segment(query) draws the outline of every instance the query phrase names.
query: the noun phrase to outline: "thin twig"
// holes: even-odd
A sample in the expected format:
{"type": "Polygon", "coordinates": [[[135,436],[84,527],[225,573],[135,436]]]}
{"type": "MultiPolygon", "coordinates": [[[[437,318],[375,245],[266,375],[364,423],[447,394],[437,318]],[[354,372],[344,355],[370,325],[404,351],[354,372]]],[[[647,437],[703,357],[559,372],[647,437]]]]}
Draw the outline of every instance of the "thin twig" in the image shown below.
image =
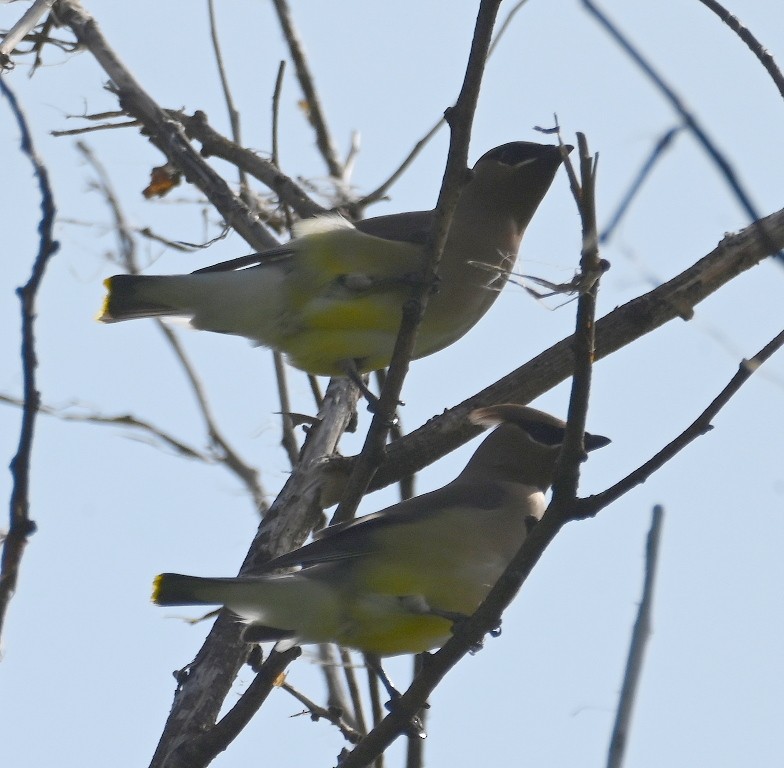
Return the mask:
{"type": "Polygon", "coordinates": [[[615,212],[610,218],[609,222],[599,237],[600,244],[607,244],[610,239],[656,164],[663,155],[665,151],[671,147],[678,133],[683,130],[684,126],[677,126],[668,130],[656,143],[624,195],[615,212]]]}
{"type": "MultiPolygon", "coordinates": [[[[281,405],[282,431],[282,444],[288,455],[291,466],[295,465],[299,454],[299,450],[294,432],[294,426],[290,414],[291,408],[286,379],[285,361],[282,354],[277,351],[273,351],[276,380],[281,405]]],[[[279,67],[272,99],[272,154],[271,161],[276,167],[280,167],[278,140],[278,124],[280,97],[285,69],[285,61],[281,61],[279,67]]],[[[291,230],[292,220],[289,207],[281,201],[288,229],[291,230]]]]}
{"type": "MultiPolygon", "coordinates": [[[[241,134],[240,115],[234,103],[222,53],[217,28],[217,22],[215,14],[214,0],[207,0],[210,34],[213,50],[229,118],[233,141],[238,145],[242,146],[241,134]]],[[[240,192],[242,198],[250,207],[253,203],[246,174],[242,168],[238,168],[240,192]]]]}
{"type": "Polygon", "coordinates": [[[601,275],[596,218],[595,186],[597,157],[592,157],[589,152],[586,137],[581,133],[577,133],[580,170],[579,183],[571,166],[571,161],[558,134],[582,226],[582,241],[580,271],[582,276],[596,276],[582,280],[591,285],[589,289],[581,293],[578,300],[576,326],[573,340],[574,368],[566,431],[554,478],[551,508],[546,514],[553,514],[569,508],[577,495],[580,465],[585,458],[584,439],[591,385],[592,369],[595,352],[595,320],[597,291],[601,275]]]}
{"type": "Polygon", "coordinates": [[[357,727],[365,735],[368,730],[364,713],[362,699],[357,679],[356,670],[349,650],[343,647],[338,646],[338,650],[340,655],[340,664],[349,694],[357,727]]]}
{"type": "MultiPolygon", "coordinates": [[[[446,123],[445,117],[441,116],[427,132],[418,140],[405,158],[389,177],[375,189],[358,200],[349,209],[356,218],[369,205],[385,198],[389,190],[405,172],[425,147],[446,123]]],[[[488,60],[494,53],[509,27],[513,18],[528,0],[518,0],[517,4],[510,10],[505,20],[501,23],[490,44],[487,55],[488,60]]]]}
{"type": "Polygon", "coordinates": [[[294,64],[298,79],[307,103],[309,121],[315,131],[317,144],[331,176],[340,181],[344,179],[344,168],[332,138],[307,60],[286,0],[273,0],[280,24],[294,64]]]}
{"type": "MultiPolygon", "coordinates": [[[[683,120],[685,124],[699,142],[718,168],[737,199],[747,214],[751,222],[757,222],[761,217],[739,180],[732,166],[718,148],[694,115],[674,90],[620,31],[616,25],[590,0],[583,0],[584,5],[619,45],[664,95],[683,120]]],[[[774,254],[780,263],[784,264],[784,252],[774,254]]],[[[763,239],[767,236],[764,229],[760,229],[759,234],[763,239]]]]}
{"type": "Polygon", "coordinates": [[[765,361],[784,345],[784,329],[750,359],[742,361],[737,372],[730,381],[693,423],[676,438],[650,459],[637,469],[605,491],[578,501],[574,511],[577,518],[590,517],[619,498],[633,488],[642,483],[694,440],[712,429],[711,421],[739,390],[751,376],[765,361]]]}
{"type": "Polygon", "coordinates": [[[53,236],[56,209],[47,169],[36,152],[27,120],[17,99],[4,78],[0,78],[0,91],[8,102],[20,134],[20,148],[30,161],[41,198],[41,216],[38,227],[39,237],[38,251],[33,262],[28,282],[17,290],[21,312],[21,339],[20,352],[22,368],[24,402],[17,451],[10,463],[12,482],[9,509],[9,527],[2,543],[2,556],[0,560],[0,637],[2,632],[9,603],[16,590],[22,557],[29,537],[37,528],[30,516],[30,501],[29,496],[32,449],[36,419],[40,401],[36,378],[37,359],[35,341],[35,325],[37,293],[50,260],[60,246],[53,236]]]}
{"type": "Polygon", "coordinates": [[[362,738],[363,734],[355,729],[344,719],[339,711],[333,708],[324,708],[314,702],[289,684],[284,682],[279,686],[286,691],[306,707],[309,714],[314,721],[323,718],[338,728],[346,740],[354,745],[362,738]]]}
{"type": "Polygon", "coordinates": [[[510,10],[503,22],[500,24],[488,50],[488,60],[490,56],[492,56],[507,30],[511,24],[515,16],[522,8],[526,4],[528,0],[519,0],[510,10]]]}
{"type": "Polygon", "coordinates": [[[85,126],[80,128],[60,130],[54,130],[50,131],[50,135],[54,137],[60,137],[81,135],[93,132],[141,126],[141,121],[133,119],[128,121],[109,123],[104,123],[96,125],[85,126]]]}
{"type": "Polygon", "coordinates": [[[272,150],[271,161],[276,167],[280,168],[279,144],[279,135],[278,131],[279,119],[280,100],[286,65],[285,60],[280,60],[273,93],[272,104],[272,150]]]}
{"type": "Polygon", "coordinates": [[[642,668],[645,651],[651,632],[653,597],[664,510],[660,504],[653,508],[651,525],[647,537],[644,581],[642,595],[634,624],[622,687],[608,753],[607,768],[621,768],[623,761],[630,728],[631,718],[642,668]]]}
{"type": "Polygon", "coordinates": [[[367,677],[367,681],[373,725],[373,729],[382,721],[385,711],[382,704],[380,683],[378,675],[373,671],[372,666],[367,660],[366,655],[362,654],[367,677]]]}
{"type": "Polygon", "coordinates": [[[180,241],[174,241],[152,231],[150,227],[143,227],[139,228],[132,228],[134,232],[149,240],[166,246],[166,248],[185,253],[191,253],[198,249],[198,248],[180,241]]]}
{"type": "Polygon", "coordinates": [[[747,46],[757,58],[766,70],[776,86],[780,94],[784,99],[784,75],[777,66],[771,54],[742,23],[716,0],[698,0],[719,17],[747,46]]]}
{"type": "Polygon", "coordinates": [[[368,206],[385,198],[389,190],[402,176],[425,147],[447,122],[442,115],[423,137],[419,139],[409,153],[391,175],[375,189],[358,200],[350,206],[352,215],[357,216],[368,206]]]}
{"type": "MultiPolygon", "coordinates": [[[[63,409],[39,403],[38,412],[68,422],[73,422],[96,425],[119,426],[138,430],[150,436],[166,445],[180,455],[186,458],[200,460],[206,463],[213,464],[219,462],[219,458],[214,455],[208,454],[187,444],[156,426],[130,414],[125,414],[112,416],[96,413],[68,413],[63,409]]],[[[0,402],[19,407],[24,407],[24,401],[5,394],[0,393],[0,402]]]]}
{"type": "Polygon", "coordinates": [[[345,669],[343,663],[337,658],[338,647],[330,643],[320,643],[317,647],[320,668],[323,672],[328,692],[327,699],[328,709],[337,710],[350,726],[362,734],[366,733],[366,727],[360,701],[355,700],[350,687],[351,676],[345,672],[353,672],[353,668],[345,669]]]}
{"type": "Polygon", "coordinates": [[[287,454],[291,467],[296,464],[299,454],[299,448],[294,431],[294,423],[291,416],[291,405],[287,386],[285,362],[281,353],[274,350],[272,354],[276,379],[276,384],[279,395],[281,422],[281,444],[287,454]]]}

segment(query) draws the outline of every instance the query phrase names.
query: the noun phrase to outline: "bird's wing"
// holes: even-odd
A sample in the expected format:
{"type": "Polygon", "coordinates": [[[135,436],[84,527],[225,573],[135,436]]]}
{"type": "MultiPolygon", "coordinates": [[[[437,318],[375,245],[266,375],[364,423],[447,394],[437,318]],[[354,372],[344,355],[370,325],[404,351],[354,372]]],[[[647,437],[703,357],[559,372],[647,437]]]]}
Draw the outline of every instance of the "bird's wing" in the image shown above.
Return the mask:
{"type": "MultiPolygon", "coordinates": [[[[433,217],[433,211],[414,211],[371,218],[357,222],[355,228],[361,232],[386,240],[421,245],[425,243],[430,231],[433,217]]],[[[193,274],[198,274],[239,270],[262,265],[288,258],[295,252],[294,240],[286,244],[225,261],[196,270],[193,274]]],[[[340,217],[332,215],[327,215],[303,222],[296,234],[300,237],[329,231],[352,228],[348,222],[340,217]]]]}
{"type": "Polygon", "coordinates": [[[434,215],[432,211],[415,211],[375,217],[358,221],[355,225],[360,231],[386,240],[401,241],[419,245],[425,245],[431,229],[434,215]]]}
{"type": "Polygon", "coordinates": [[[258,252],[239,257],[196,270],[191,274],[201,274],[215,272],[219,272],[234,271],[262,265],[290,257],[295,250],[290,243],[260,252],[258,252]]]}
{"type": "MultiPolygon", "coordinates": [[[[459,507],[480,510],[495,508],[498,504],[503,491],[497,484],[476,482],[469,484],[454,482],[438,490],[399,503],[375,513],[344,523],[322,529],[312,542],[272,560],[266,564],[264,570],[312,565],[356,558],[373,553],[378,547],[377,534],[393,527],[399,529],[433,517],[449,509],[459,507]]],[[[414,528],[411,535],[417,535],[414,528]]]]}

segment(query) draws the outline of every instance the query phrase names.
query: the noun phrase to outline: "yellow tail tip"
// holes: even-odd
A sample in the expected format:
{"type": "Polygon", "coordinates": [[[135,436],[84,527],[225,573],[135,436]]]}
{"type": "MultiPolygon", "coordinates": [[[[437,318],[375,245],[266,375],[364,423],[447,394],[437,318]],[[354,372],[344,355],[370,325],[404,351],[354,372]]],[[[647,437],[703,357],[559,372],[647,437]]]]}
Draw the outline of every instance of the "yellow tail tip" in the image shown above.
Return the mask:
{"type": "Polygon", "coordinates": [[[112,284],[113,278],[109,277],[102,282],[107,291],[106,295],[103,300],[101,308],[98,314],[96,315],[95,320],[101,322],[112,322],[114,318],[111,315],[109,307],[112,293],[112,284]]]}
{"type": "Polygon", "coordinates": [[[159,574],[154,578],[153,583],[153,589],[151,599],[153,603],[158,603],[160,596],[164,574],[159,574]]]}

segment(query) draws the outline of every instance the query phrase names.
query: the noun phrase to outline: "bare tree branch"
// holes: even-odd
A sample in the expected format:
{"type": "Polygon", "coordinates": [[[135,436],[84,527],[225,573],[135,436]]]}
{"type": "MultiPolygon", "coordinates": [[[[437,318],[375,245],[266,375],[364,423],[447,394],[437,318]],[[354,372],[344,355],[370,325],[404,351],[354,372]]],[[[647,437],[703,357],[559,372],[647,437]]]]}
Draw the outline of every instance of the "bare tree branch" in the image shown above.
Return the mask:
{"type": "Polygon", "coordinates": [[[582,242],[579,281],[591,286],[580,294],[577,309],[576,327],[573,339],[574,370],[565,436],[554,478],[551,507],[557,510],[570,506],[576,497],[579,483],[579,468],[585,457],[584,436],[587,418],[593,363],[595,351],[595,320],[596,302],[599,280],[603,271],[600,264],[596,218],[595,187],[597,157],[589,155],[587,140],[583,134],[577,133],[580,167],[580,179],[578,180],[559,134],[559,141],[582,225],[582,242]]]}
{"type": "MultiPolygon", "coordinates": [[[[736,233],[725,236],[715,249],[676,277],[645,294],[617,308],[596,322],[596,362],[676,318],[687,319],[693,315],[694,307],[723,286],[784,246],[784,209],[736,233]],[[766,239],[762,240],[757,232],[764,226],[766,239]]],[[[368,490],[382,488],[429,465],[479,434],[479,429],[467,423],[467,414],[475,408],[505,402],[528,403],[570,376],[573,370],[572,347],[574,336],[569,336],[478,393],[442,413],[387,447],[384,461],[375,474],[368,490]]],[[[341,475],[346,476],[355,457],[338,457],[331,460],[324,470],[336,478],[331,491],[324,499],[325,506],[339,498],[341,475]]]]}
{"type": "MultiPolygon", "coordinates": [[[[715,144],[701,124],[672,87],[667,84],[663,78],[621,32],[615,24],[590,0],[583,0],[584,6],[599,22],[630,58],[646,75],[666,98],[681,117],[687,127],[699,142],[718,168],[737,199],[745,210],[751,222],[757,222],[762,217],[741,184],[734,169],[715,144]]],[[[784,265],[784,253],[777,253],[776,258],[784,265]]],[[[766,238],[765,229],[760,229],[760,237],[766,238]]]]}
{"type": "Polygon", "coordinates": [[[313,720],[324,719],[336,726],[344,737],[350,743],[356,743],[362,738],[363,734],[352,727],[349,723],[345,721],[341,713],[335,709],[322,707],[287,683],[284,682],[280,687],[289,693],[307,708],[307,710],[313,720]]]}
{"type": "Polygon", "coordinates": [[[28,282],[17,291],[21,307],[21,356],[24,402],[17,451],[10,463],[12,482],[9,515],[9,528],[3,540],[0,561],[0,637],[9,603],[16,590],[22,558],[29,536],[36,531],[36,525],[30,517],[29,493],[32,449],[36,417],[40,403],[40,394],[37,389],[36,375],[37,361],[35,338],[35,325],[37,293],[49,261],[59,248],[59,244],[53,237],[56,209],[47,169],[36,152],[26,118],[18,101],[4,79],[0,77],[0,91],[8,102],[20,134],[20,147],[31,163],[41,198],[41,218],[38,225],[39,245],[28,282]]]}
{"type": "Polygon", "coordinates": [[[746,27],[733,15],[716,0],[698,0],[721,19],[747,46],[758,59],[770,76],[777,88],[780,95],[784,98],[784,76],[776,64],[772,56],[747,27],[746,27]]]}
{"type": "Polygon", "coordinates": [[[197,110],[191,117],[181,111],[167,110],[168,114],[182,124],[187,135],[201,143],[202,147],[201,155],[209,157],[213,155],[229,162],[246,171],[273,190],[284,203],[291,206],[302,218],[307,218],[327,211],[311,199],[294,180],[282,173],[274,162],[263,159],[250,150],[241,147],[220,134],[209,125],[205,114],[197,110]]]}
{"type": "MultiPolygon", "coordinates": [[[[240,115],[234,103],[222,53],[217,28],[217,22],[215,13],[214,0],[207,0],[210,35],[222,89],[230,122],[232,139],[237,145],[242,146],[240,115]]],[[[252,203],[246,173],[242,168],[238,168],[239,174],[240,195],[249,207],[252,203]]]]}
{"type": "Polygon", "coordinates": [[[393,422],[403,384],[413,352],[418,329],[427,306],[429,295],[437,279],[439,264],[460,192],[466,179],[467,157],[472,125],[493,28],[501,0],[482,0],[479,9],[463,84],[455,105],[447,111],[446,118],[451,130],[450,144],[446,167],[429,237],[422,274],[403,308],[401,324],[384,385],[362,450],[355,464],[340,503],[332,519],[333,524],[347,520],[354,516],[358,504],[383,456],[389,428],[393,422]]]}
{"type": "MultiPolygon", "coordinates": [[[[423,672],[415,678],[408,690],[396,701],[394,711],[369,733],[341,763],[341,768],[358,768],[365,765],[388,746],[402,731],[418,709],[452,667],[472,648],[479,647],[485,635],[499,625],[502,613],[520,589],[547,547],[566,523],[595,514],[621,495],[613,490],[618,487],[621,493],[628,491],[633,485],[621,487],[621,482],[611,489],[586,499],[578,499],[567,507],[554,499],[540,522],[535,525],[525,540],[523,545],[473,616],[455,627],[453,635],[441,649],[430,656],[423,672]]],[[[688,442],[706,431],[708,421],[730,398],[773,351],[784,344],[784,331],[745,365],[716,400],[684,435],[688,437],[688,442]]],[[[649,474],[662,466],[665,461],[659,461],[649,474]]],[[[672,452],[665,460],[674,456],[672,452]]]]}
{"type": "MultiPolygon", "coordinates": [[[[216,457],[235,474],[246,487],[252,497],[256,510],[261,514],[265,513],[268,506],[265,492],[258,479],[258,470],[244,462],[219,429],[200,379],[173,330],[158,318],[155,324],[166,340],[183,370],[190,386],[210,440],[219,453],[216,457]]],[[[98,176],[99,189],[103,195],[113,215],[116,231],[119,241],[119,250],[123,265],[131,274],[138,274],[140,270],[136,255],[136,247],[132,232],[128,226],[118,199],[104,168],[87,145],[79,142],[77,147],[98,176]]]]}
{"type": "Polygon", "coordinates": [[[199,739],[184,745],[179,757],[184,760],[186,765],[207,764],[223,751],[245,727],[276,685],[280,676],[288,665],[301,654],[301,648],[295,647],[281,653],[272,652],[254,679],[236,703],[208,732],[201,734],[199,739]]]}
{"type": "Polygon", "coordinates": [[[278,245],[277,241],[267,232],[247,206],[231,190],[223,178],[211,168],[187,140],[181,125],[171,118],[142,88],[117,56],[101,32],[94,18],[86,12],[78,0],[59,0],[58,11],[61,21],[71,28],[81,44],[88,49],[110,78],[123,110],[143,123],[145,133],[153,144],[164,153],[170,162],[182,172],[186,179],[202,191],[223,217],[227,224],[233,228],[254,248],[261,250],[278,245]]]}
{"type": "MultiPolygon", "coordinates": [[[[116,426],[134,429],[148,435],[172,449],[178,454],[188,459],[197,459],[209,464],[219,463],[220,458],[206,453],[189,445],[154,425],[130,414],[126,414],[110,416],[94,412],[80,413],[70,413],[61,408],[57,408],[41,403],[38,409],[39,413],[57,418],[62,421],[98,425],[116,426]]],[[[24,401],[6,394],[0,393],[0,402],[19,407],[24,407],[24,401]]]]}
{"type": "Polygon", "coordinates": [[[320,643],[318,647],[319,662],[322,668],[328,691],[327,704],[330,709],[337,709],[351,726],[363,735],[367,732],[361,700],[356,683],[353,665],[338,659],[339,646],[329,643],[320,643]]]}
{"type": "Polygon", "coordinates": [[[32,4],[7,34],[0,44],[0,67],[7,67],[10,63],[10,55],[18,45],[36,25],[41,16],[48,12],[56,0],[35,0],[32,4]]]}
{"type": "Polygon", "coordinates": [[[645,574],[643,589],[632,634],[620,698],[608,753],[607,768],[621,768],[623,761],[630,727],[632,712],[641,673],[645,651],[651,632],[653,597],[664,510],[660,504],[653,508],[651,526],[647,536],[646,551],[645,574]]]}
{"type": "Polygon", "coordinates": [[[592,517],[600,510],[616,500],[633,488],[642,483],[694,440],[712,429],[711,421],[767,359],[784,345],[784,329],[755,355],[751,359],[742,361],[736,374],[727,385],[695,421],[674,440],[636,470],[605,491],[585,499],[579,500],[575,508],[575,518],[592,517]]]}
{"type": "MultiPolygon", "coordinates": [[[[195,768],[210,762],[216,745],[209,735],[234,679],[248,655],[249,647],[240,637],[241,625],[226,611],[222,611],[200,651],[177,689],[173,706],[151,764],[154,768],[195,768]],[[203,750],[198,743],[203,736],[207,741],[203,750]]],[[[299,546],[320,516],[318,468],[325,456],[333,454],[339,438],[348,423],[357,398],[356,388],[344,379],[334,379],[329,385],[321,406],[318,424],[309,431],[298,462],[284,487],[260,525],[240,572],[249,575],[270,558],[299,546]]]]}
{"type": "MultiPolygon", "coordinates": [[[[353,215],[358,216],[369,205],[385,198],[389,190],[405,172],[425,147],[446,123],[446,119],[442,115],[423,137],[417,141],[413,148],[391,175],[378,187],[358,200],[350,207],[353,215]]],[[[518,0],[499,27],[488,49],[487,60],[492,56],[504,36],[517,12],[526,4],[527,0],[518,0]]]]}
{"type": "Polygon", "coordinates": [[[292,19],[286,0],[274,0],[275,7],[297,74],[298,79],[307,103],[309,120],[316,134],[317,144],[332,177],[339,181],[343,181],[345,170],[339,156],[327,124],[319,96],[300,40],[292,19]]]}

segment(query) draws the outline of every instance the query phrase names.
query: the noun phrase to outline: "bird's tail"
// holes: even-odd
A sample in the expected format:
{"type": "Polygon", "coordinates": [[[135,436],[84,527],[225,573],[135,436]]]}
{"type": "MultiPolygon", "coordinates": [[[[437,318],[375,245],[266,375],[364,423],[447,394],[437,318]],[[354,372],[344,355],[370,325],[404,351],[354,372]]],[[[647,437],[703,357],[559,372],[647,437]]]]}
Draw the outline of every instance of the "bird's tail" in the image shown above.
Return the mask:
{"type": "Polygon", "coordinates": [[[161,606],[204,605],[220,605],[232,602],[231,598],[237,596],[242,590],[243,583],[237,578],[206,578],[170,573],[159,574],[154,580],[153,585],[152,601],[161,606]]]}
{"type": "Polygon", "coordinates": [[[167,573],[155,577],[152,598],[154,603],[163,606],[188,605],[224,605],[244,619],[253,629],[253,641],[260,642],[262,638],[272,640],[295,637],[310,642],[320,642],[334,638],[345,621],[338,593],[328,584],[302,577],[297,572],[288,574],[274,574],[255,577],[206,578],[167,573]]]}
{"type": "Polygon", "coordinates": [[[177,277],[132,275],[117,275],[104,280],[107,293],[98,320],[107,323],[138,318],[180,314],[182,309],[171,302],[172,292],[167,281],[177,277]]]}
{"type": "MultiPolygon", "coordinates": [[[[164,572],[154,579],[152,601],[161,606],[200,605],[226,605],[248,622],[243,631],[243,638],[248,642],[260,642],[273,641],[281,643],[280,650],[297,643],[297,631],[288,625],[286,619],[290,618],[294,627],[294,616],[280,615],[279,611],[265,609],[264,603],[271,598],[275,602],[277,584],[273,582],[272,594],[267,594],[265,587],[269,585],[262,579],[234,578],[204,578],[164,572]],[[271,620],[271,624],[264,623],[265,619],[271,620]]],[[[287,597],[284,592],[278,599],[287,597]]]]}

